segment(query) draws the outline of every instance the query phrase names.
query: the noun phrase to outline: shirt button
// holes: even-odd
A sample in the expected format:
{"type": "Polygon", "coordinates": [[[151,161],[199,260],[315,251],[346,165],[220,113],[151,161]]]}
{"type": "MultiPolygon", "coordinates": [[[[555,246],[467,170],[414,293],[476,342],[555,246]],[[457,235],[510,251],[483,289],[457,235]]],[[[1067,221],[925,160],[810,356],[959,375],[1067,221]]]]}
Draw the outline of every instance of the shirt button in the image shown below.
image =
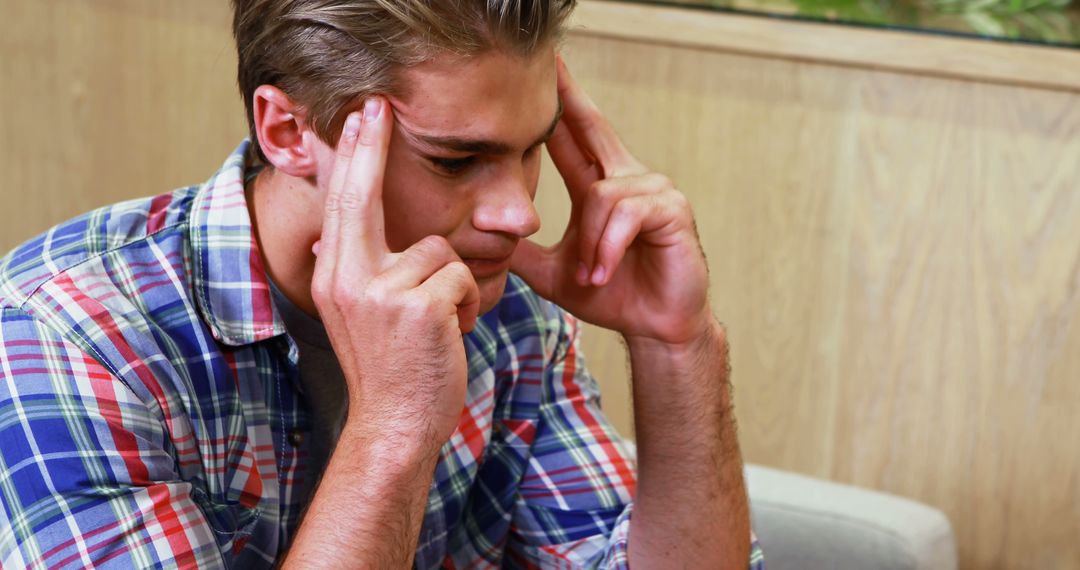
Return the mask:
{"type": "Polygon", "coordinates": [[[298,447],[302,444],[304,439],[304,435],[302,431],[298,429],[295,429],[288,434],[288,440],[290,444],[294,447],[298,447]]]}

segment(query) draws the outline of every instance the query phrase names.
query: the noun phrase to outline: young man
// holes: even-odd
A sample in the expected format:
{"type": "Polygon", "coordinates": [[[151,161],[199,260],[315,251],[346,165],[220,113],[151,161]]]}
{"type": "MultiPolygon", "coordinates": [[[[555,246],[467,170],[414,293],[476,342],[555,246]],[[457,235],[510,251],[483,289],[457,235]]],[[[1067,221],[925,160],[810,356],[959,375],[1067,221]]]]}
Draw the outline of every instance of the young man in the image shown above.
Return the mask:
{"type": "Polygon", "coordinates": [[[372,568],[558,567],[732,568],[761,565],[752,543],[729,388],[726,339],[708,304],[706,267],[687,202],[663,176],[651,173],[632,157],[556,56],[555,43],[574,1],[235,0],[235,31],[251,136],[208,183],[153,198],[107,207],[54,228],[4,258],[0,304],[0,454],[5,525],[0,528],[1,566],[372,568]],[[637,474],[598,408],[596,387],[578,351],[578,318],[621,332],[631,355],[639,452],[637,474]],[[574,210],[562,242],[546,249],[526,240],[540,226],[533,204],[541,145],[546,144],[569,190],[574,210]]]}

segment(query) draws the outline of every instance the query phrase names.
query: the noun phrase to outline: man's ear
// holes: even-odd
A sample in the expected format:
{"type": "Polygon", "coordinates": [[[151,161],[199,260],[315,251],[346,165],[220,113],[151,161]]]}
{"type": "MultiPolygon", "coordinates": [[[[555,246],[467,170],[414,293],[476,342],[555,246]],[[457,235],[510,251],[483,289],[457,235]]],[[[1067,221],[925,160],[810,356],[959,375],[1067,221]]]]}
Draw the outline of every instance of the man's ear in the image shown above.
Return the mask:
{"type": "Polygon", "coordinates": [[[270,85],[262,85],[255,90],[253,96],[253,111],[256,134],[263,153],[275,169],[291,176],[305,178],[315,176],[317,172],[317,166],[315,150],[312,145],[319,139],[307,123],[304,110],[279,89],[270,85]]]}

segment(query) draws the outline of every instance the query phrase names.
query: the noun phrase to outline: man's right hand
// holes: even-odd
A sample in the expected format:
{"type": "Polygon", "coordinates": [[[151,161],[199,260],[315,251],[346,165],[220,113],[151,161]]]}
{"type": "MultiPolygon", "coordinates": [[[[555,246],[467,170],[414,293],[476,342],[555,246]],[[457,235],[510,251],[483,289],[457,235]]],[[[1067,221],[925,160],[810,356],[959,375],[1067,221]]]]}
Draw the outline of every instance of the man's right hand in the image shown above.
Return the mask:
{"type": "Polygon", "coordinates": [[[367,99],[363,111],[349,114],[340,138],[325,205],[321,239],[314,247],[317,257],[311,293],[348,383],[349,411],[344,429],[376,446],[385,445],[388,459],[403,462],[434,455],[454,432],[464,405],[467,381],[467,366],[462,335],[475,327],[481,297],[472,274],[443,237],[429,236],[399,254],[391,251],[387,245],[382,197],[384,173],[393,120],[390,105],[379,96],[367,99]]]}

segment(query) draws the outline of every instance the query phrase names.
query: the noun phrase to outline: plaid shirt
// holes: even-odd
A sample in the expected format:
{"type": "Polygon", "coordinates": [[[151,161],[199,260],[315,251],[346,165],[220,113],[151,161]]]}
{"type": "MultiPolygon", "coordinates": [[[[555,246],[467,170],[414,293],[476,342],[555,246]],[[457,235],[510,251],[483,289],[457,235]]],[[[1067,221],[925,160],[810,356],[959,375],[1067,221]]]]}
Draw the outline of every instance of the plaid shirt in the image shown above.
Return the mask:
{"type": "MultiPolygon", "coordinates": [[[[240,568],[270,567],[288,547],[311,491],[306,480],[306,437],[313,424],[299,392],[298,351],[274,305],[243,197],[245,142],[207,184],[100,209],[57,226],[0,259],[0,501],[0,567],[240,568]]],[[[530,567],[625,567],[635,479],[633,465],[598,408],[598,388],[582,363],[574,319],[511,276],[503,299],[465,338],[469,367],[468,399],[457,430],[440,453],[416,554],[417,568],[530,567]]],[[[757,546],[750,565],[761,565],[757,546]]]]}

